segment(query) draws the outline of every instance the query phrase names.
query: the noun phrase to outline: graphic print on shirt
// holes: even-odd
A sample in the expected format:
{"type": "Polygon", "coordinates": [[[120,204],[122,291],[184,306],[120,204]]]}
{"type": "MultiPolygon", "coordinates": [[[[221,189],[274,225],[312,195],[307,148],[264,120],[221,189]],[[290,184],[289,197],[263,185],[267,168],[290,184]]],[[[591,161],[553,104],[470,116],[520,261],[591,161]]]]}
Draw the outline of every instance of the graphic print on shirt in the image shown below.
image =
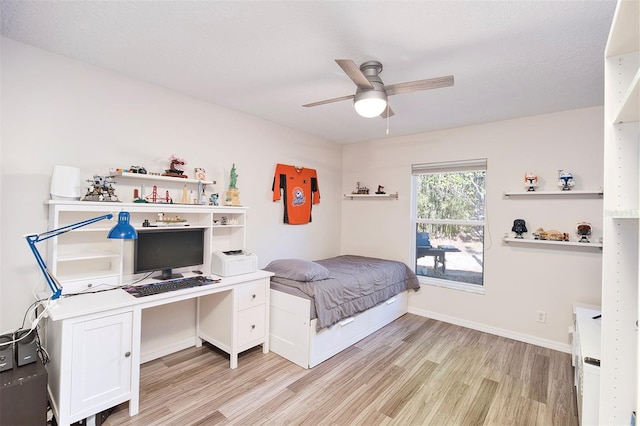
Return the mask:
{"type": "Polygon", "coordinates": [[[320,203],[320,197],[317,179],[317,174],[314,169],[300,168],[291,165],[277,164],[272,187],[273,195],[273,201],[278,201],[282,197],[284,205],[284,217],[283,222],[290,224],[305,224],[312,221],[311,213],[312,205],[320,203]]]}
{"type": "Polygon", "coordinates": [[[304,192],[302,188],[298,187],[296,187],[293,191],[293,200],[292,204],[295,206],[299,206],[304,204],[305,202],[304,192]]]}

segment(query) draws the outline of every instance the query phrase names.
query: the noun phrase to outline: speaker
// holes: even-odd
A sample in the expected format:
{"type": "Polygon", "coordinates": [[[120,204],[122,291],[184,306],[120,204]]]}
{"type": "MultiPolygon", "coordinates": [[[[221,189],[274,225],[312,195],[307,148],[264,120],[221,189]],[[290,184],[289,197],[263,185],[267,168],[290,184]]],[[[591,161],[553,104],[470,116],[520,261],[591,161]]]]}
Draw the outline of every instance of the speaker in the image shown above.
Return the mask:
{"type": "Polygon", "coordinates": [[[80,200],[82,194],[81,185],[80,169],[78,168],[65,166],[55,165],[52,172],[50,191],[51,199],[56,200],[80,200]]]}
{"type": "Polygon", "coordinates": [[[36,334],[36,330],[25,329],[27,330],[19,330],[14,333],[16,359],[18,367],[38,361],[37,349],[36,334]]]}
{"type": "Polygon", "coordinates": [[[42,362],[36,362],[23,367],[0,373],[0,425],[47,425],[47,404],[47,372],[42,362]]]}
{"type": "Polygon", "coordinates": [[[13,333],[6,334],[0,335],[0,372],[13,369],[14,361],[14,343],[7,343],[13,341],[13,333]]]}

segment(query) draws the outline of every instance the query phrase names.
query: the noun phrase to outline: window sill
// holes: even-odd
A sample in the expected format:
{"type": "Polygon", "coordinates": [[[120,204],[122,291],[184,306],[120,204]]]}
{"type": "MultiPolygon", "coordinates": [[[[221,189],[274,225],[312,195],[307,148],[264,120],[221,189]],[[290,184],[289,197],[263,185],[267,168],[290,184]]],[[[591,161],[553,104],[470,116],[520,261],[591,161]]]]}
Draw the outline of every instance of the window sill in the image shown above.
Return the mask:
{"type": "Polygon", "coordinates": [[[485,295],[485,290],[484,286],[459,282],[422,276],[418,276],[419,281],[421,285],[430,285],[432,286],[446,288],[454,290],[477,294],[485,295]]]}

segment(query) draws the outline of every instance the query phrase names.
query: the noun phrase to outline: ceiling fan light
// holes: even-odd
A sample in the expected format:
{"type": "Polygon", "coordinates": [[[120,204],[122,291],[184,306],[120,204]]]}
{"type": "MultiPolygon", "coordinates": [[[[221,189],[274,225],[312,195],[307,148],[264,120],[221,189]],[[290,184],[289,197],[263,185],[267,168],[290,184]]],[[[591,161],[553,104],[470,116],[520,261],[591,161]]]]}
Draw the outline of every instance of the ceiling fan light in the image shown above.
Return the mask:
{"type": "Polygon", "coordinates": [[[362,91],[356,94],[354,101],[354,106],[356,111],[360,116],[368,118],[377,117],[384,111],[387,106],[387,96],[383,91],[370,90],[368,91],[362,91]]]}

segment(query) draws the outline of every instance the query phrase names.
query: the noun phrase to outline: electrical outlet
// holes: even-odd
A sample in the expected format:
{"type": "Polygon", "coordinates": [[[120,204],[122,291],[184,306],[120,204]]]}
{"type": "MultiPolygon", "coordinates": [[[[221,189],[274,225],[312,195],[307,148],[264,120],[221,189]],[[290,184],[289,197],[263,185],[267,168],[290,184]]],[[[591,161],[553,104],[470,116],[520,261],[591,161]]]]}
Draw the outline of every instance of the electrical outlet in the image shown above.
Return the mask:
{"type": "Polygon", "coordinates": [[[537,311],[536,312],[536,321],[540,323],[546,323],[546,312],[544,311],[539,310],[537,311]]]}

